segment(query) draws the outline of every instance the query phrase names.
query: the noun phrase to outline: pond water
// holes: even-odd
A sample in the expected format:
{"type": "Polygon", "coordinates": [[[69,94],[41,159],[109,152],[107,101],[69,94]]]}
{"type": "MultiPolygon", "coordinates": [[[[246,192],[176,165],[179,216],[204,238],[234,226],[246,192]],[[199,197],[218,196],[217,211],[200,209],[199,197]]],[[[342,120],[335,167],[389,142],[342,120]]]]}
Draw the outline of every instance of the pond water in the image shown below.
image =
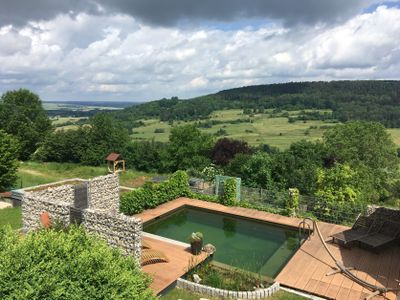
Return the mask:
{"type": "Polygon", "coordinates": [[[297,230],[290,229],[269,223],[260,222],[255,220],[242,218],[201,209],[186,207],[171,214],[156,220],[144,224],[144,231],[153,234],[187,243],[187,237],[193,232],[201,231],[204,236],[204,245],[210,243],[215,246],[217,250],[213,259],[218,262],[265,276],[274,278],[284,266],[300,246],[301,242],[299,238],[297,230]]]}

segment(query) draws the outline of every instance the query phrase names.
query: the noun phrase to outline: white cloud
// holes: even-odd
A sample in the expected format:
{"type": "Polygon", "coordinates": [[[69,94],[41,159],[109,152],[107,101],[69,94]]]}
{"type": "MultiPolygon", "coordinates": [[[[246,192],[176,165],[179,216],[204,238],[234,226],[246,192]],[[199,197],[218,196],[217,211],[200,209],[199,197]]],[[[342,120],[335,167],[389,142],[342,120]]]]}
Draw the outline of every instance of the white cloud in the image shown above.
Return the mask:
{"type": "Polygon", "coordinates": [[[277,24],[269,23],[256,29],[248,27],[237,30],[222,30],[206,28],[187,29],[154,27],[143,24],[124,14],[94,16],[82,13],[75,16],[59,15],[50,21],[32,22],[18,30],[10,26],[0,27],[0,92],[13,88],[26,87],[34,90],[47,100],[61,99],[150,100],[171,96],[188,97],[238,86],[295,80],[394,78],[400,79],[400,9],[380,6],[375,11],[356,16],[344,23],[330,27],[324,26],[285,28],[277,24]]]}
{"type": "Polygon", "coordinates": [[[200,76],[195,78],[190,81],[190,85],[194,88],[204,87],[208,84],[208,80],[202,76],[200,76]]]}

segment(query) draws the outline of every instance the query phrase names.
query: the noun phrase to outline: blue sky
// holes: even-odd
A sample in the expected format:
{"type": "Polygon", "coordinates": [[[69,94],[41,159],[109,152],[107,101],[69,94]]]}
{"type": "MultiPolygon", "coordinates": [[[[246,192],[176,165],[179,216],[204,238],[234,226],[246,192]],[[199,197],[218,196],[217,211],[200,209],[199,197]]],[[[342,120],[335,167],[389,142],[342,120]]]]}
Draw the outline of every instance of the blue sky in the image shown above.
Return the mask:
{"type": "Polygon", "coordinates": [[[240,86],[291,81],[358,79],[400,79],[400,6],[399,1],[354,0],[323,1],[319,0],[254,0],[250,1],[232,0],[205,0],[201,1],[171,0],[124,1],[120,0],[38,0],[30,2],[19,0],[10,1],[0,0],[0,93],[17,88],[28,88],[39,94],[43,100],[83,100],[148,101],[171,96],[187,98],[240,86]]]}

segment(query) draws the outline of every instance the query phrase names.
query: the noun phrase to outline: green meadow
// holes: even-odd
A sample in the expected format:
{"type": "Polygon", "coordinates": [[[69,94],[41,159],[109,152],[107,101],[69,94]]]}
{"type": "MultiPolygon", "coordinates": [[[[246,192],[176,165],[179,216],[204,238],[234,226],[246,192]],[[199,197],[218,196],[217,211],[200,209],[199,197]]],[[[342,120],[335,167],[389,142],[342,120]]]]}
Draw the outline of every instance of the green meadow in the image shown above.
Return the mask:
{"type": "MultiPolygon", "coordinates": [[[[318,121],[297,121],[293,123],[289,123],[287,118],[279,115],[273,114],[269,111],[263,114],[255,114],[254,116],[244,115],[242,110],[226,110],[222,111],[217,111],[212,114],[209,120],[216,120],[223,123],[214,125],[210,128],[200,128],[201,131],[216,135],[218,131],[224,130],[226,132],[221,136],[247,141],[250,145],[267,144],[284,149],[289,147],[291,143],[304,139],[311,140],[319,139],[327,127],[336,125],[337,123],[318,121]],[[229,123],[236,120],[250,120],[250,122],[237,123],[235,124],[229,123]]],[[[167,141],[171,128],[176,125],[192,124],[196,122],[175,122],[172,126],[167,122],[162,122],[156,119],[141,120],[145,123],[145,126],[133,128],[133,134],[131,135],[133,139],[152,139],[163,142],[167,141]],[[155,133],[156,129],[161,129],[165,132],[159,133],[155,133]]],[[[300,112],[292,111],[289,115],[295,117],[300,112]]]]}
{"type": "MultiPolygon", "coordinates": [[[[200,122],[215,121],[220,122],[208,128],[198,127],[201,131],[215,135],[219,137],[225,137],[247,141],[251,145],[267,144],[281,149],[285,149],[289,147],[291,143],[304,139],[309,140],[316,140],[321,138],[323,134],[330,126],[334,126],[338,124],[337,122],[317,120],[297,121],[290,123],[287,116],[294,117],[299,115],[300,111],[283,111],[279,113],[272,113],[272,110],[267,110],[262,114],[247,115],[243,114],[243,110],[232,109],[230,110],[216,111],[206,120],[192,121],[188,122],[182,121],[177,121],[172,124],[155,119],[145,119],[141,120],[145,125],[140,127],[132,128],[132,132],[131,136],[133,140],[140,140],[153,139],[156,141],[167,142],[172,127],[181,125],[192,124],[200,122]]],[[[78,125],[70,124],[78,121],[84,117],[79,118],[71,117],[57,117],[52,119],[53,125],[57,126],[56,130],[74,130],[78,128],[78,125]]],[[[400,146],[400,128],[392,128],[387,130],[392,136],[396,144],[400,146]]],[[[305,110],[307,111],[330,112],[327,110],[305,110]]]]}

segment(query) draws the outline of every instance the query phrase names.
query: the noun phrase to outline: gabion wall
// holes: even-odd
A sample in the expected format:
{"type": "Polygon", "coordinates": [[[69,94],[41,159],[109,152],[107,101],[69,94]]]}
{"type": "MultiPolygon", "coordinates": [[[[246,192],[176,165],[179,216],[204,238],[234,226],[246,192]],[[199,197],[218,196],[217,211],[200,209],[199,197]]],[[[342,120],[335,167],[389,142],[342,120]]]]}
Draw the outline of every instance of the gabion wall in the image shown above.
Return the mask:
{"type": "Polygon", "coordinates": [[[121,248],[125,254],[134,256],[140,259],[141,253],[141,244],[142,222],[141,220],[120,214],[113,214],[87,209],[83,210],[83,224],[89,233],[90,232],[95,233],[105,240],[111,246],[121,248]]]}
{"type": "Polygon", "coordinates": [[[92,179],[88,181],[88,198],[89,208],[92,209],[105,210],[118,212],[119,208],[119,178],[117,174],[109,174],[109,175],[97,177],[92,179]]]}
{"type": "Polygon", "coordinates": [[[68,225],[70,222],[70,203],[64,202],[57,202],[50,198],[44,198],[41,196],[37,196],[32,193],[24,194],[22,204],[22,215],[23,225],[24,231],[34,230],[40,228],[40,216],[44,211],[48,212],[52,219],[60,221],[65,225],[68,225]]]}
{"type": "MultiPolygon", "coordinates": [[[[88,181],[88,192],[89,208],[79,210],[82,214],[82,225],[90,232],[97,235],[106,241],[111,247],[119,247],[126,255],[132,255],[139,260],[141,253],[142,220],[123,215],[118,212],[119,206],[119,183],[118,176],[114,174],[95,178],[92,180],[88,181]]],[[[40,215],[44,212],[48,212],[51,219],[60,221],[65,225],[70,225],[70,212],[72,207],[76,211],[77,209],[73,207],[74,203],[74,186],[70,185],[65,185],[34,192],[36,191],[23,194],[22,207],[23,226],[25,231],[34,230],[40,228],[40,215]]]]}

